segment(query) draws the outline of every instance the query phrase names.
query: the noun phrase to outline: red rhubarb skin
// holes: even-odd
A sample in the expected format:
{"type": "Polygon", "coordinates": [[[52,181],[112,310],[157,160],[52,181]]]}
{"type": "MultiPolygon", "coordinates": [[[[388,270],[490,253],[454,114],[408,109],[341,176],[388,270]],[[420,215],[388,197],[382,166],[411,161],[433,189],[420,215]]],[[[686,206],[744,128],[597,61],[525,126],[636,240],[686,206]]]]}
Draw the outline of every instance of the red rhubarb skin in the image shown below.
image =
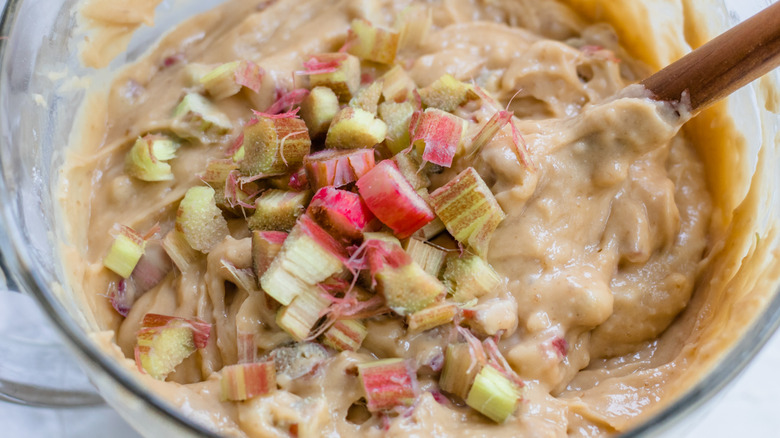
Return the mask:
{"type": "Polygon", "coordinates": [[[376,412],[391,409],[397,406],[410,406],[417,397],[418,387],[416,377],[405,361],[364,370],[360,373],[366,394],[367,408],[372,412],[376,412]]]}
{"type": "Polygon", "coordinates": [[[429,110],[421,114],[415,120],[414,127],[411,138],[411,143],[417,146],[418,142],[424,142],[424,150],[422,156],[422,160],[446,167],[450,167],[460,141],[463,127],[457,120],[444,113],[429,110]]]}
{"type": "Polygon", "coordinates": [[[148,329],[155,328],[159,328],[169,326],[188,326],[192,329],[194,345],[198,348],[206,348],[211,330],[211,324],[205,322],[198,319],[188,319],[172,316],[149,313],[144,316],[141,330],[138,332],[143,332],[148,329]]]}
{"type": "Polygon", "coordinates": [[[317,190],[323,187],[330,186],[341,187],[357,180],[371,170],[375,165],[375,153],[373,149],[360,149],[352,151],[345,151],[325,150],[308,156],[304,161],[307,176],[310,182],[312,189],[317,190]]]}
{"type": "Polygon", "coordinates": [[[372,220],[374,216],[358,194],[328,186],[319,189],[312,199],[306,213],[333,235],[338,238],[348,240],[355,240],[361,238],[363,232],[372,220]]]}
{"type": "Polygon", "coordinates": [[[343,245],[338,242],[335,238],[322,228],[309,216],[305,214],[298,219],[296,227],[315,241],[322,247],[335,256],[344,261],[348,259],[348,255],[343,245]]]}
{"type": "Polygon", "coordinates": [[[357,188],[371,212],[383,223],[393,230],[394,234],[400,239],[407,238],[434,219],[435,213],[420,196],[416,193],[411,185],[403,176],[393,161],[385,160],[376,165],[373,169],[357,181],[357,188]]]}

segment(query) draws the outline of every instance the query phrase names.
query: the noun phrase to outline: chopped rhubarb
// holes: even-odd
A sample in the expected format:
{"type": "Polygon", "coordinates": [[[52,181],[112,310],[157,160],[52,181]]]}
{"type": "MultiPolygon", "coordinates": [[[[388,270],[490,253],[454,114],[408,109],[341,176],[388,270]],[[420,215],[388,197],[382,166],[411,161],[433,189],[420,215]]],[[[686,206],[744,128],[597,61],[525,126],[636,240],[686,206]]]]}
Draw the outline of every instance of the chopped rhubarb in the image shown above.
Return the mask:
{"type": "Polygon", "coordinates": [[[220,260],[220,268],[227,272],[227,276],[226,279],[234,284],[240,289],[250,292],[258,291],[257,285],[258,283],[253,271],[251,268],[240,268],[229,261],[224,259],[220,260]]]}
{"type": "Polygon", "coordinates": [[[357,351],[360,347],[368,332],[364,324],[358,320],[338,320],[322,334],[322,343],[338,351],[357,351]]]}
{"type": "Polygon", "coordinates": [[[103,261],[105,267],[125,278],[129,277],[144,254],[146,246],[144,238],[137,232],[131,228],[126,226],[118,224],[114,227],[118,230],[114,241],[103,261]]]}
{"type": "Polygon", "coordinates": [[[306,215],[302,215],[285,241],[279,254],[272,262],[260,280],[263,290],[274,299],[284,305],[289,305],[295,297],[315,286],[329,277],[343,270],[346,253],[344,249],[338,242],[306,215]]]}
{"type": "Polygon", "coordinates": [[[477,375],[466,399],[468,405],[497,423],[502,423],[516,411],[521,399],[520,387],[493,366],[489,364],[483,367],[477,375]]]}
{"type": "Polygon", "coordinates": [[[350,100],[349,105],[354,108],[358,108],[376,115],[380,98],[381,98],[383,86],[381,79],[373,82],[369,85],[364,87],[350,100]]]}
{"type": "Polygon", "coordinates": [[[330,88],[324,87],[314,87],[301,104],[301,117],[305,122],[311,137],[316,138],[326,133],[333,119],[340,109],[338,97],[330,88]]]}
{"type": "Polygon", "coordinates": [[[399,33],[376,26],[365,20],[355,18],[352,22],[345,46],[348,52],[362,59],[385,64],[393,64],[395,59],[398,47],[399,33]]]}
{"type": "Polygon", "coordinates": [[[253,269],[258,281],[266,271],[273,260],[281,250],[282,246],[288,235],[288,233],[276,231],[261,231],[257,230],[252,232],[252,251],[253,269]]]}
{"type": "Polygon", "coordinates": [[[471,100],[475,100],[479,98],[472,85],[459,81],[449,74],[445,74],[430,85],[419,90],[420,95],[422,102],[426,107],[435,108],[448,112],[452,112],[462,105],[471,100]]]}
{"type": "Polygon", "coordinates": [[[250,399],[257,396],[269,393],[277,389],[276,380],[276,371],[273,361],[255,363],[246,363],[227,366],[222,369],[221,384],[221,401],[242,401],[250,399]]]}
{"type": "Polygon", "coordinates": [[[416,263],[424,270],[433,276],[437,278],[446,259],[447,252],[437,247],[415,238],[410,238],[405,246],[405,250],[416,263]]]}
{"type": "Polygon", "coordinates": [[[197,139],[206,144],[218,142],[232,130],[232,124],[229,118],[204,97],[196,93],[188,93],[174,110],[173,115],[172,129],[175,134],[183,138],[192,139],[197,139]]]}
{"type": "Polygon", "coordinates": [[[418,154],[413,150],[405,152],[400,152],[394,156],[392,160],[396,165],[401,173],[412,186],[416,192],[422,189],[427,189],[431,183],[430,179],[418,154]]]}
{"type": "Polygon", "coordinates": [[[307,204],[311,196],[311,192],[307,191],[299,192],[271,189],[266,191],[256,200],[255,207],[255,213],[247,219],[248,225],[251,230],[279,231],[288,231],[292,229],[298,219],[305,210],[307,204]]]}
{"type": "Polygon", "coordinates": [[[329,358],[330,354],[327,349],[319,344],[311,342],[300,342],[291,346],[275,348],[270,355],[274,362],[277,372],[277,376],[282,376],[288,379],[296,379],[310,374],[317,369],[320,364],[329,358]]]}
{"type": "Polygon", "coordinates": [[[231,159],[221,159],[219,160],[211,160],[207,163],[205,171],[200,174],[200,179],[210,185],[216,184],[217,185],[224,185],[231,174],[235,172],[238,168],[238,165],[231,159]]]}
{"type": "Polygon", "coordinates": [[[382,76],[383,86],[382,94],[386,102],[406,102],[416,89],[416,85],[414,81],[405,69],[398,64],[382,76]]]}
{"type": "Polygon", "coordinates": [[[388,126],[385,143],[392,154],[397,154],[409,148],[410,144],[410,122],[414,113],[414,106],[409,102],[398,103],[394,102],[384,102],[379,105],[378,112],[380,117],[388,126]]]}
{"type": "Polygon", "coordinates": [[[417,237],[423,240],[430,240],[446,230],[445,226],[441,219],[437,217],[431,222],[420,229],[415,235],[417,237]]]}
{"type": "Polygon", "coordinates": [[[443,298],[446,292],[444,286],[433,276],[424,271],[420,266],[415,263],[399,244],[391,241],[372,238],[372,233],[366,233],[364,240],[365,251],[371,276],[376,284],[376,289],[384,296],[387,306],[396,313],[403,316],[422,310],[443,298]]]}
{"type": "Polygon", "coordinates": [[[499,111],[493,115],[472,140],[468,153],[468,157],[474,157],[481,151],[483,147],[489,143],[502,128],[511,121],[512,113],[505,111],[499,111]]]}
{"type": "Polygon", "coordinates": [[[283,93],[270,107],[265,110],[265,113],[271,115],[277,115],[291,112],[296,105],[300,106],[310,93],[310,91],[304,88],[297,88],[283,93]]]}
{"type": "Polygon", "coordinates": [[[222,211],[216,205],[214,188],[206,187],[192,187],[186,193],[179,205],[176,218],[176,230],[184,234],[185,238],[192,248],[207,254],[213,247],[224,239],[228,234],[227,222],[222,215],[222,211]]]}
{"type": "Polygon", "coordinates": [[[302,291],[292,300],[290,304],[280,310],[277,315],[276,321],[277,325],[291,335],[294,340],[300,342],[306,339],[314,327],[330,304],[329,300],[321,295],[320,290],[317,286],[311,286],[302,291]]]}
{"type": "Polygon", "coordinates": [[[264,176],[281,174],[302,166],[303,158],[310,152],[311,142],[306,125],[303,120],[294,115],[288,117],[268,116],[258,113],[257,122],[244,128],[244,137],[243,144],[245,151],[244,159],[240,163],[241,174],[248,176],[264,176]]]}
{"type": "Polygon", "coordinates": [[[374,218],[371,212],[358,194],[329,186],[319,189],[309,205],[306,213],[334,237],[348,241],[359,240],[364,230],[374,218]]]}
{"type": "Polygon", "coordinates": [[[443,280],[453,300],[463,303],[479,298],[492,292],[495,292],[501,283],[501,278],[491,266],[484,259],[475,255],[467,254],[460,257],[453,257],[448,260],[443,276],[443,280]]]}
{"type": "Polygon", "coordinates": [[[203,85],[200,82],[201,78],[213,70],[216,66],[191,62],[183,66],[184,84],[188,87],[199,87],[203,85]]]}
{"type": "Polygon", "coordinates": [[[255,92],[259,92],[264,72],[260,67],[250,61],[235,61],[229,63],[223,64],[212,70],[199,78],[199,82],[203,85],[205,89],[213,99],[220,100],[235,95],[245,86],[255,92]]]}
{"type": "Polygon", "coordinates": [[[411,368],[411,364],[403,359],[395,358],[365,363],[358,365],[359,377],[365,392],[368,410],[372,412],[378,412],[392,409],[401,406],[411,406],[414,402],[419,393],[419,389],[415,371],[411,368]]]}
{"type": "Polygon", "coordinates": [[[488,187],[473,167],[469,167],[444,186],[431,193],[431,202],[436,212],[454,238],[466,245],[481,257],[485,257],[492,234],[506,216],[488,187]]]}
{"type": "Polygon", "coordinates": [[[308,76],[311,88],[322,86],[332,89],[343,103],[348,102],[359,87],[361,82],[361,77],[360,62],[358,58],[347,53],[326,53],[322,54],[312,55],[308,61],[304,63],[305,71],[300,73],[308,76]]]}
{"type": "Polygon", "coordinates": [[[399,49],[413,49],[418,47],[424,43],[429,33],[433,23],[432,12],[431,8],[421,5],[408,6],[399,13],[396,22],[396,28],[400,30],[399,49]]]}
{"type": "Polygon", "coordinates": [[[374,114],[358,108],[346,107],[339,112],[334,118],[327,133],[325,144],[327,148],[346,149],[351,149],[370,148],[384,141],[387,133],[387,126],[384,121],[376,118],[374,114]]]}
{"type": "Polygon", "coordinates": [[[174,176],[172,172],[170,164],[165,162],[175,157],[175,153],[179,146],[179,144],[168,138],[162,136],[149,135],[138,139],[126,156],[125,165],[125,171],[131,176],[141,180],[151,182],[173,180],[174,176]]]}
{"type": "Polygon", "coordinates": [[[456,116],[435,108],[428,108],[417,117],[413,117],[410,127],[411,142],[422,155],[422,160],[446,167],[450,167],[466,130],[467,122],[456,116]]]}
{"type": "Polygon", "coordinates": [[[162,244],[164,249],[175,265],[181,272],[186,272],[203,254],[191,247],[183,233],[174,229],[167,234],[163,240],[162,244]]]}
{"type": "Polygon", "coordinates": [[[138,293],[141,294],[153,288],[161,282],[173,268],[172,261],[159,241],[149,241],[146,245],[144,253],[134,268],[130,277],[133,281],[138,293]]]}
{"type": "Polygon", "coordinates": [[[138,368],[156,379],[163,380],[178,365],[198,349],[206,346],[210,333],[211,325],[198,320],[191,320],[169,316],[153,314],[147,314],[144,318],[140,329],[137,334],[137,344],[135,348],[135,355],[138,368]]]}
{"type": "Polygon", "coordinates": [[[425,331],[452,322],[455,317],[458,313],[459,309],[457,305],[452,303],[439,303],[429,307],[418,311],[407,316],[407,322],[410,332],[414,333],[425,331]]]}
{"type": "Polygon", "coordinates": [[[442,390],[446,392],[457,396],[464,400],[468,397],[469,392],[476,376],[485,364],[487,359],[479,346],[479,351],[474,351],[472,347],[467,343],[457,343],[448,345],[445,353],[444,366],[439,381],[439,385],[442,390]]]}
{"type": "Polygon", "coordinates": [[[392,229],[397,236],[402,239],[410,236],[422,227],[434,219],[435,215],[429,206],[404,177],[394,162],[389,159],[381,162],[357,181],[358,191],[373,214],[383,223],[392,229]]]}
{"type": "Polygon", "coordinates": [[[328,186],[340,187],[356,181],[375,166],[375,153],[373,149],[342,150],[327,149],[307,156],[304,160],[304,166],[306,170],[307,178],[312,188],[316,190],[328,186]]]}

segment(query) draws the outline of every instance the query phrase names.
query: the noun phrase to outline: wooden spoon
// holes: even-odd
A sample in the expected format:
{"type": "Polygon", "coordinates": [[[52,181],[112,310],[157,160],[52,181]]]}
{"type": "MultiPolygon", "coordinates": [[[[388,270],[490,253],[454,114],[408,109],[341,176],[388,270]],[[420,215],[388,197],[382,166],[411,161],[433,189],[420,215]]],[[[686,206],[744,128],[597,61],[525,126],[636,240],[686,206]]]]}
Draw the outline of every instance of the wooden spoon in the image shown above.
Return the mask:
{"type": "Polygon", "coordinates": [[[695,113],[769,72],[780,65],[780,1],[750,18],[649,77],[641,82],[654,96],[657,101],[681,101],[683,92],[687,91],[691,106],[691,112],[695,113]]]}

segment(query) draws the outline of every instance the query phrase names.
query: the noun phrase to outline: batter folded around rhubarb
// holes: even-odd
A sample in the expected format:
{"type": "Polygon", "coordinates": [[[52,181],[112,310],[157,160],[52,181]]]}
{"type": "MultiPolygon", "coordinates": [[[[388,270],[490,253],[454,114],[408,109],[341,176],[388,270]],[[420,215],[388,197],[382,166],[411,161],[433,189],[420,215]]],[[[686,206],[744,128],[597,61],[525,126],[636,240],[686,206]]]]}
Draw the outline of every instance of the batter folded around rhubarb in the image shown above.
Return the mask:
{"type": "MultiPolygon", "coordinates": [[[[508,126],[472,157],[458,150],[451,168],[439,167],[432,175],[431,193],[470,166],[478,171],[507,215],[490,240],[487,260],[503,278],[499,287],[469,305],[471,313],[480,315],[480,336],[494,335],[505,359],[524,384],[519,408],[499,425],[438,388],[440,364],[447,345],[459,341],[455,322],[415,334],[407,330],[404,320],[391,313],[364,319],[368,334],[357,352],[327,350],[327,358],[306,375],[278,375],[279,391],[243,402],[220,401],[220,369],[238,361],[237,331],[250,329],[260,358],[294,341],[275,323],[273,301],[258,290],[246,290],[224,268],[225,262],[243,270],[252,267],[250,232],[243,217],[226,213],[230,234],[184,271],[176,268],[134,303],[124,318],[105,297],[121,278],[103,266],[115,223],[144,232],[159,224],[159,238],[173,230],[178,206],[188,188],[204,185],[199,177],[209,160],[223,158],[254,110],[265,111],[282,94],[297,87],[295,74],[310,54],[338,51],[344,44],[350,22],[358,17],[389,28],[409,2],[369,1],[235,1],[186,22],[169,33],[149,54],[117,75],[107,94],[92,95],[84,111],[83,141],[72,148],[63,175],[63,205],[68,213],[72,255],[65,263],[74,274],[71,287],[82,292],[100,333],[95,337],[132,369],[137,330],[148,313],[194,318],[213,324],[207,346],[188,357],[163,383],[140,372],[138,378],[200,422],[229,436],[408,436],[597,436],[626,430],[677,392],[668,388],[685,366],[686,335],[663,333],[688,304],[699,280],[711,261],[713,208],[704,165],[683,126],[685,111],[645,99],[640,89],[621,90],[648,74],[649,68],[622,48],[611,26],[586,21],[561,2],[533,0],[411,2],[432,18],[432,28],[422,40],[402,47],[396,60],[422,88],[448,73],[493,95],[501,109],[477,98],[454,111],[471,122],[468,135],[474,135],[498,109],[511,110],[522,151],[508,126]],[[185,140],[170,163],[174,177],[171,181],[145,182],[126,174],[125,157],[139,135],[170,133],[171,113],[187,90],[204,93],[189,81],[187,64],[216,65],[237,60],[253,61],[265,71],[258,93],[245,89],[236,96],[212,102],[231,120],[233,128],[215,144],[185,140]],[[421,388],[414,405],[398,414],[369,414],[355,366],[381,358],[410,359],[421,388]]],[[[363,61],[363,80],[380,77],[389,66],[363,61]]]]}

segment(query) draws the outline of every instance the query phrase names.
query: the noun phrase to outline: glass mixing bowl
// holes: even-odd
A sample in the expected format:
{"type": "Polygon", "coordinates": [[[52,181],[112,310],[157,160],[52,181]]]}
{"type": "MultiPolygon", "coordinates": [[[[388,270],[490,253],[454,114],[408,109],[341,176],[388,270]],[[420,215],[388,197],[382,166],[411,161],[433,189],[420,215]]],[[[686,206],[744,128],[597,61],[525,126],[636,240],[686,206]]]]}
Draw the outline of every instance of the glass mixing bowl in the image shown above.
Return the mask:
{"type": "MultiPolygon", "coordinates": [[[[127,51],[102,72],[84,68],[78,59],[78,44],[82,37],[77,28],[77,0],[9,0],[0,27],[0,100],[0,221],[0,245],[10,286],[32,296],[48,316],[102,397],[142,434],[148,436],[217,436],[181,411],[166,403],[143,386],[127,371],[101,350],[88,334],[96,329],[83,315],[65,280],[58,243],[63,239],[58,223],[57,197],[58,171],[63,162],[63,150],[68,144],[78,107],[85,97],[84,84],[105,84],[113,71],[139,58],[156,39],[178,22],[218,4],[220,0],[166,0],[158,7],[154,26],[143,27],[134,34],[127,51]]],[[[626,435],[631,436],[657,435],[673,427],[678,429],[696,418],[692,412],[710,399],[740,372],[780,324],[780,294],[776,293],[777,279],[770,279],[761,308],[730,347],[719,353],[719,358],[688,391],[626,435]]],[[[774,147],[764,148],[761,161],[757,160],[761,137],[755,135],[756,126],[777,131],[780,117],[756,105],[756,90],[752,86],[738,92],[729,103],[749,107],[753,120],[739,126],[751,143],[748,168],[760,167],[769,173],[762,185],[764,203],[757,231],[768,236],[780,217],[780,199],[772,187],[780,187],[780,169],[779,136],[772,136],[774,147]]],[[[46,399],[79,404],[93,403],[95,398],[79,389],[50,387],[55,385],[37,384],[33,383],[16,387],[18,399],[45,403],[46,399]]],[[[723,19],[716,26],[723,30],[771,2],[764,0],[735,0],[722,3],[704,0],[695,4],[718,8],[723,19]]],[[[44,365],[56,362],[59,353],[44,359],[44,365]]],[[[780,246],[775,238],[770,249],[779,250],[780,246]]],[[[0,392],[8,392],[9,386],[0,385],[0,392]]]]}

